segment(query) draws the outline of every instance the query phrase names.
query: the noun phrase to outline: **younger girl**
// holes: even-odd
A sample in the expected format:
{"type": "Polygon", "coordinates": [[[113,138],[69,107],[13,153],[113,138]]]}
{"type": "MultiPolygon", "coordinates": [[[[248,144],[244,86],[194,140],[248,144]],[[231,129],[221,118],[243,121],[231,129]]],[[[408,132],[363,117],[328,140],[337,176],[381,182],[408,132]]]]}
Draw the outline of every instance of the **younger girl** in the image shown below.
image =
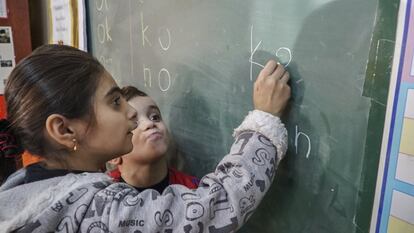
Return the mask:
{"type": "Polygon", "coordinates": [[[253,101],[256,110],[250,113],[235,132],[236,140],[229,152],[218,165],[215,171],[203,177],[198,188],[191,190],[183,186],[171,185],[161,194],[150,189],[140,192],[125,183],[113,183],[111,178],[99,171],[107,161],[132,150],[132,132],[137,126],[137,113],[126,101],[112,77],[95,58],[77,49],[60,45],[46,45],[36,50],[16,66],[10,75],[6,86],[5,93],[10,124],[9,129],[29,152],[43,157],[43,163],[17,171],[0,187],[0,229],[4,232],[179,232],[228,232],[235,231],[244,224],[262,199],[273,180],[276,169],[286,150],[286,130],[278,118],[290,97],[290,90],[287,84],[289,76],[282,66],[271,60],[260,73],[254,87],[253,101]]]}
{"type": "Polygon", "coordinates": [[[192,189],[197,188],[199,181],[196,177],[190,176],[175,169],[167,166],[167,152],[170,142],[168,130],[162,118],[161,113],[156,103],[145,93],[132,86],[122,88],[123,95],[128,102],[137,112],[137,117],[138,127],[134,130],[132,139],[133,149],[130,153],[114,159],[109,162],[118,167],[108,174],[117,181],[125,182],[135,187],[138,191],[142,191],[148,188],[154,189],[161,193],[170,184],[180,184],[192,189]]]}

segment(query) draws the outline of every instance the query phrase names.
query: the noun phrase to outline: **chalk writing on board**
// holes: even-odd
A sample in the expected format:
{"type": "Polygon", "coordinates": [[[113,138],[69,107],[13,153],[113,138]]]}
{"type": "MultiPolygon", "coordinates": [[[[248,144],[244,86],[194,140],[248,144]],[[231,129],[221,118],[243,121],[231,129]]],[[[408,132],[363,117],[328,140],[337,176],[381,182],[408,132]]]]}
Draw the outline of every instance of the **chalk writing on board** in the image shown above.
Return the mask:
{"type": "MultiPolygon", "coordinates": [[[[161,91],[165,92],[169,90],[171,85],[171,76],[169,71],[165,68],[161,68],[159,72],[158,73],[158,86],[161,91]]],[[[152,72],[150,68],[143,65],[144,79],[144,83],[145,87],[152,87],[152,72]]]]}
{"type": "MultiPolygon", "coordinates": [[[[107,41],[112,41],[112,38],[110,34],[110,29],[107,16],[105,16],[105,18],[104,23],[98,23],[97,32],[98,41],[102,44],[107,41]]],[[[98,12],[108,11],[109,9],[109,7],[107,3],[107,0],[97,0],[96,2],[95,0],[95,5],[98,12]]]]}
{"type": "Polygon", "coordinates": [[[308,147],[305,158],[306,157],[308,159],[310,155],[311,149],[311,141],[309,136],[303,132],[300,132],[297,125],[295,127],[295,141],[294,146],[295,144],[295,151],[297,155],[298,153],[298,148],[300,136],[301,136],[307,140],[308,146],[308,147]]]}
{"type": "Polygon", "coordinates": [[[160,90],[164,92],[168,90],[170,88],[171,82],[171,78],[170,74],[168,70],[164,68],[162,68],[159,72],[158,76],[159,86],[160,90]],[[167,81],[167,86],[165,87],[162,86],[161,82],[162,78],[167,81]],[[163,74],[165,75],[162,75],[163,74]]]}
{"type": "Polygon", "coordinates": [[[100,12],[104,11],[103,10],[104,5],[105,6],[105,10],[108,10],[109,9],[108,5],[107,0],[96,0],[95,3],[96,9],[100,12]]]}
{"type": "Polygon", "coordinates": [[[169,29],[167,28],[162,28],[164,29],[160,29],[160,33],[158,34],[161,34],[161,30],[164,30],[166,33],[168,41],[165,46],[164,44],[163,44],[161,40],[161,38],[159,35],[158,40],[160,45],[163,50],[166,51],[168,50],[171,44],[171,34],[169,29]]]}
{"type": "Polygon", "coordinates": [[[106,68],[107,66],[112,64],[112,58],[103,56],[102,54],[99,58],[99,60],[106,68]]]}
{"type": "Polygon", "coordinates": [[[152,83],[151,70],[144,65],[146,64],[143,64],[144,79],[144,83],[145,87],[151,87],[152,85],[152,83]]]}
{"type": "MultiPolygon", "coordinates": [[[[109,26],[108,21],[108,17],[106,16],[105,15],[104,22],[100,23],[98,23],[96,28],[97,32],[97,37],[100,44],[104,44],[108,42],[112,42],[111,29],[109,26]]],[[[107,2],[107,0],[99,0],[95,1],[95,6],[98,12],[104,13],[105,12],[109,11],[109,6],[107,2]]],[[[99,56],[99,61],[106,67],[110,67],[112,64],[112,59],[113,58],[102,55],[99,56]]]]}
{"type": "Polygon", "coordinates": [[[140,13],[141,21],[141,32],[142,42],[142,46],[145,47],[145,42],[146,42],[151,46],[152,46],[151,42],[149,40],[146,36],[145,33],[148,29],[149,27],[149,25],[146,25],[144,28],[144,17],[142,12],[140,13]]]}
{"type": "Polygon", "coordinates": [[[103,23],[98,24],[97,31],[97,33],[98,41],[102,44],[106,42],[111,42],[112,40],[111,33],[111,29],[108,24],[108,19],[106,15],[105,17],[105,22],[103,23]]]}
{"type": "MultiPolygon", "coordinates": [[[[171,32],[169,28],[165,27],[160,27],[158,30],[158,42],[162,50],[167,51],[170,47],[172,42],[171,39],[171,32]]],[[[150,25],[144,23],[144,16],[143,12],[140,12],[141,24],[141,34],[142,46],[144,49],[148,43],[149,47],[153,46],[150,33],[152,31],[150,25]]]]}
{"type": "MultiPolygon", "coordinates": [[[[165,92],[169,90],[171,86],[171,76],[169,71],[165,68],[161,68],[159,72],[158,73],[158,86],[161,91],[165,92]]],[[[143,66],[144,82],[145,87],[152,87],[152,72],[150,68],[144,64],[143,66]]]]}
{"type": "MultiPolygon", "coordinates": [[[[290,49],[286,47],[280,47],[276,52],[276,54],[275,52],[276,57],[281,58],[287,57],[287,61],[288,60],[284,65],[286,68],[289,65],[292,60],[292,54],[290,49]]],[[[283,60],[282,58],[281,60],[283,60]]]]}
{"type": "MultiPolygon", "coordinates": [[[[258,62],[254,61],[254,54],[256,53],[260,46],[262,42],[262,40],[259,41],[256,45],[254,49],[253,48],[253,25],[251,26],[250,41],[250,55],[249,59],[250,65],[250,81],[253,81],[253,65],[256,65],[262,68],[265,66],[263,65],[258,62]]],[[[275,55],[275,56],[279,58],[279,61],[283,61],[288,60],[285,62],[280,62],[285,66],[283,67],[288,67],[288,66],[292,60],[292,54],[291,50],[287,47],[281,47],[276,50],[275,55]]]]}
{"type": "Polygon", "coordinates": [[[249,60],[250,64],[250,81],[253,81],[253,64],[257,65],[263,68],[264,66],[257,62],[253,61],[253,57],[255,53],[259,47],[262,42],[263,41],[259,41],[259,42],[253,50],[253,25],[251,26],[250,43],[250,56],[249,60]]]}
{"type": "MultiPolygon", "coordinates": [[[[171,33],[169,28],[164,27],[160,27],[158,31],[158,42],[162,50],[165,51],[169,50],[172,42],[171,37],[171,33]]],[[[158,86],[161,91],[165,92],[169,90],[171,85],[171,75],[167,68],[163,67],[158,71],[158,86]]],[[[152,44],[149,38],[149,34],[145,34],[150,27],[150,25],[144,25],[144,17],[143,12],[140,13],[141,19],[141,28],[142,46],[144,49],[147,43],[152,48],[152,44]]],[[[144,64],[143,67],[144,80],[144,84],[147,88],[152,86],[152,72],[150,67],[144,64]]]]}

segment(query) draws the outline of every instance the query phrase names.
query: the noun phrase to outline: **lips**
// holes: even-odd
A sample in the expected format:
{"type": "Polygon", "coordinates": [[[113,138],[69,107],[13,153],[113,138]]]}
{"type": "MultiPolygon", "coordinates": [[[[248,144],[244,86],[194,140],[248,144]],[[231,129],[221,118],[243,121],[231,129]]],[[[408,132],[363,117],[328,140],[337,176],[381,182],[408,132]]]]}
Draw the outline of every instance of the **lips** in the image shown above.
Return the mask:
{"type": "Polygon", "coordinates": [[[164,135],[160,132],[157,131],[149,133],[146,137],[147,140],[157,140],[162,138],[163,136],[164,135]]]}

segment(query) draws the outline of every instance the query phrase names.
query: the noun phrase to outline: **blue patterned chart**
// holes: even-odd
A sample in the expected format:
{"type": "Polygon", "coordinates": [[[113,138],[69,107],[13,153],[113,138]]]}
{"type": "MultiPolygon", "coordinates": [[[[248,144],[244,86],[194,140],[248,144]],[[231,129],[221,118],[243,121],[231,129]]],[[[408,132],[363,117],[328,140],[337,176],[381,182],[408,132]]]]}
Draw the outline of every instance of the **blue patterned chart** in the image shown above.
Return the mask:
{"type": "Polygon", "coordinates": [[[378,174],[378,181],[370,233],[414,233],[414,6],[411,0],[406,1],[402,0],[400,4],[400,9],[398,31],[390,93],[391,93],[387,107],[387,116],[384,134],[383,146],[381,154],[381,161],[378,174]]]}

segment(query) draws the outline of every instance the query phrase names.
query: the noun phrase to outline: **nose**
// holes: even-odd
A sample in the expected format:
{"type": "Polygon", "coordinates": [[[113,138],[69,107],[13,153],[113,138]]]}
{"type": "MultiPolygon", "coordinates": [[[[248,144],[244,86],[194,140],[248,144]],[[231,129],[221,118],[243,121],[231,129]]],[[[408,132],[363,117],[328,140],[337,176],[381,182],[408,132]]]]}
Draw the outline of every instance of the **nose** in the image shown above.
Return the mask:
{"type": "Polygon", "coordinates": [[[140,117],[138,121],[138,128],[139,128],[144,131],[155,127],[155,123],[148,118],[146,117],[140,117]]]}
{"type": "Polygon", "coordinates": [[[137,121],[137,112],[132,106],[128,104],[128,119],[135,122],[137,121]]]}

